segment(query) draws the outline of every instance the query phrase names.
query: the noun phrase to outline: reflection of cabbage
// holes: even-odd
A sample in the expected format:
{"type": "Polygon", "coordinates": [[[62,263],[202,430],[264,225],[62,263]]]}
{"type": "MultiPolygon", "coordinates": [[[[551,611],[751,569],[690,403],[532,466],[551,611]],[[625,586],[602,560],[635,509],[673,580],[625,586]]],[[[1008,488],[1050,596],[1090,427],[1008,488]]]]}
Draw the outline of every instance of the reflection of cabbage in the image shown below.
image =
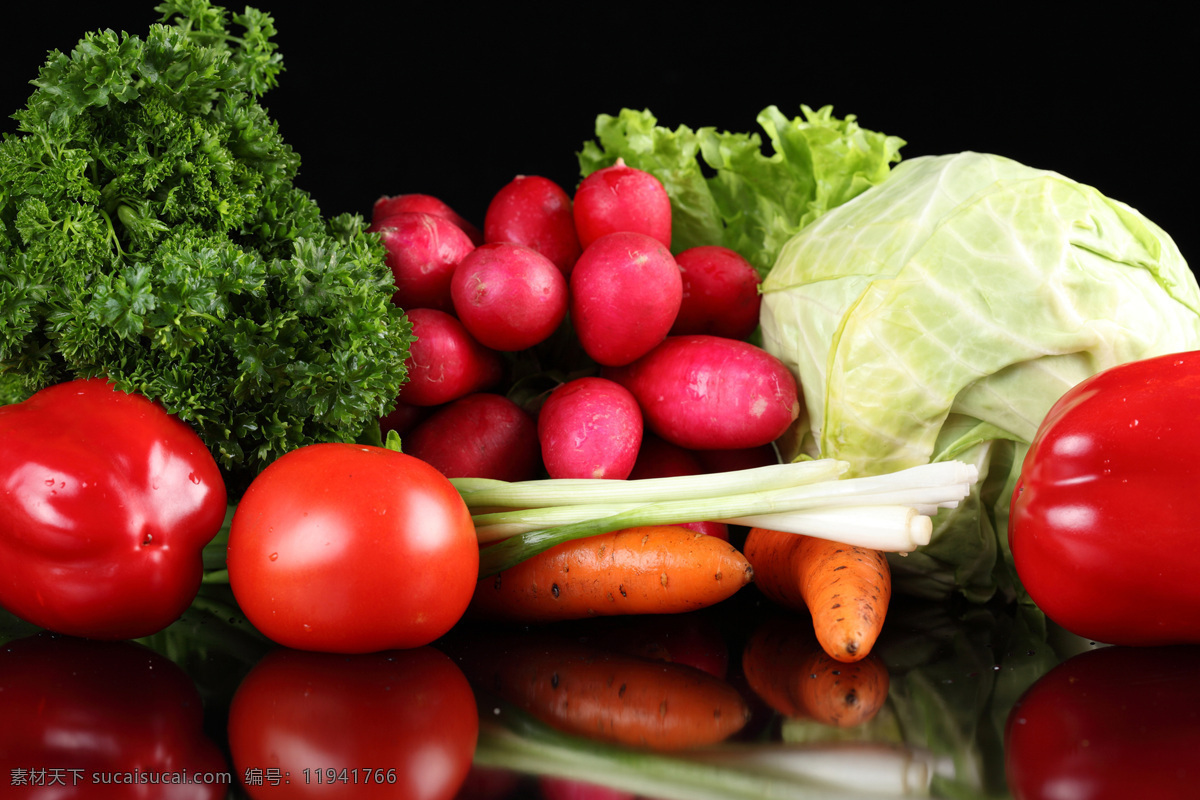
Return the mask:
{"type": "Polygon", "coordinates": [[[938,514],[933,542],[910,557],[892,560],[900,590],[937,597],[956,587],[975,600],[1012,585],[1006,559],[1008,499],[1026,448],[1048,408],[1065,390],[1089,375],[1120,362],[1200,347],[1200,288],[1171,238],[1136,211],[1070,179],[995,156],[967,153],[903,161],[885,182],[817,219],[788,242],[763,284],[763,345],[792,368],[802,385],[807,413],[785,447],[788,458],[803,454],[847,460],[857,474],[880,473],[951,457],[978,464],[982,487],[958,512],[938,514]]]}

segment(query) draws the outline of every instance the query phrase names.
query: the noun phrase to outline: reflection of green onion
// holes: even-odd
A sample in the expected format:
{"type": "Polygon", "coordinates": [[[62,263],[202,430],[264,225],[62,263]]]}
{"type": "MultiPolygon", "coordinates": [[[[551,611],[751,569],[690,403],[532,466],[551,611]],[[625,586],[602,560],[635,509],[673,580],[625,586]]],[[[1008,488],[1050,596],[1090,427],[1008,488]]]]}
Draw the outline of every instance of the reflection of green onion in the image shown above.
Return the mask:
{"type": "Polygon", "coordinates": [[[940,508],[953,507],[966,496],[979,475],[975,466],[956,461],[932,463],[884,475],[839,480],[845,465],[828,459],[716,474],[627,481],[593,480],[505,482],[455,478],[454,482],[472,513],[480,542],[497,543],[481,552],[481,575],[501,571],[561,542],[629,527],[718,521],[805,534],[885,551],[908,553],[929,542],[932,528],[929,517],[940,508]]]}
{"type": "Polygon", "coordinates": [[[812,782],[843,789],[875,793],[880,797],[927,796],[938,762],[928,751],[900,745],[863,741],[834,741],[797,744],[761,742],[741,745],[730,745],[685,752],[682,757],[710,764],[729,767],[779,779],[812,782]]]}
{"type": "Polygon", "coordinates": [[[633,750],[559,734],[526,720],[510,729],[485,719],[480,731],[475,760],[476,765],[508,769],[523,773],[559,776],[665,800],[760,800],[767,797],[795,800],[877,800],[928,795],[935,762],[926,751],[899,746],[859,742],[820,743],[799,745],[731,744],[667,754],[633,750]]]}

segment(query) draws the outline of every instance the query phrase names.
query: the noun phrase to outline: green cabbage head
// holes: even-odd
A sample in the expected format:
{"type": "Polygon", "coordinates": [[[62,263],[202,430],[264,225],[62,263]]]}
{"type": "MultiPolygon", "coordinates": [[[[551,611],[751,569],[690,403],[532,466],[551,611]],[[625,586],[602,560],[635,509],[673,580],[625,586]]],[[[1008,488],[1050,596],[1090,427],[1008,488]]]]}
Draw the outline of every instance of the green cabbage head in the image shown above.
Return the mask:
{"type": "Polygon", "coordinates": [[[968,153],[905,160],[880,184],[816,219],[787,242],[763,284],[762,334],[764,347],[789,365],[801,383],[806,412],[781,444],[785,458],[832,457],[850,462],[854,474],[879,474],[937,460],[958,459],[977,464],[982,478],[968,502],[937,514],[933,540],[915,553],[891,560],[898,591],[935,598],[959,592],[978,602],[1000,592],[1021,596],[1007,548],[1008,504],[1027,446],[1051,405],[1071,386],[1108,366],[1161,354],[1200,348],[1200,288],[1172,238],[1137,211],[1073,180],[998,156],[968,153]]]}

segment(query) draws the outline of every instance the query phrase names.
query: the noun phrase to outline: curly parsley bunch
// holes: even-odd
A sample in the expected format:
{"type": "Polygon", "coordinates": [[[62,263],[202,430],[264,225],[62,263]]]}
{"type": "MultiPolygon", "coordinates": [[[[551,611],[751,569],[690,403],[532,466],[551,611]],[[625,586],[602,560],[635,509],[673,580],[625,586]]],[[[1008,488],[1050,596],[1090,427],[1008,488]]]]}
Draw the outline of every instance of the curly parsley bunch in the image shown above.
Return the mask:
{"type": "Polygon", "coordinates": [[[311,197],[292,184],[300,162],[258,100],[283,70],[271,16],[250,8],[231,17],[207,0],[167,0],[155,8],[163,18],[142,38],[109,30],[87,34],[71,53],[50,52],[26,106],[13,115],[19,129],[0,143],[0,395],[4,403],[73,377],[107,376],[122,389],[150,396],[195,427],[225,469],[255,472],[289,449],[313,442],[369,439],[403,383],[411,329],[405,315],[390,302],[395,287],[380,244],[357,215],[325,219],[311,197]],[[229,21],[243,29],[235,37],[229,21]]]}

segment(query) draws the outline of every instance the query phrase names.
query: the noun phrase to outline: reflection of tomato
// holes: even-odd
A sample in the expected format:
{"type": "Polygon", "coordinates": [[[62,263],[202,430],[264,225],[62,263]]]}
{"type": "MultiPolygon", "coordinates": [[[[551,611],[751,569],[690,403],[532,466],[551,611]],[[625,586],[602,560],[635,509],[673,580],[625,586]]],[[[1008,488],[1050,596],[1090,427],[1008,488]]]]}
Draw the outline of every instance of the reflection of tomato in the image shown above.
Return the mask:
{"type": "Polygon", "coordinates": [[[317,444],[294,450],[269,465],[246,491],[232,522],[227,558],[231,589],[250,623],[277,643],[299,649],[354,653],[426,645],[445,633],[463,616],[478,579],[478,546],[469,510],[451,483],[434,468],[415,458],[382,448],[344,444],[317,444]]]}
{"type": "Polygon", "coordinates": [[[0,778],[6,798],[121,798],[148,797],[179,800],[214,800],[225,796],[229,788],[228,766],[216,745],[204,735],[202,701],[192,681],[172,660],[133,642],[99,642],[42,634],[7,643],[0,650],[0,696],[3,700],[4,720],[0,727],[0,778]]]}
{"type": "Polygon", "coordinates": [[[236,774],[251,797],[372,797],[428,800],[453,797],[464,781],[472,762],[480,722],[474,695],[462,672],[449,658],[429,646],[417,649],[348,656],[281,649],[271,652],[250,671],[236,691],[230,707],[228,737],[236,774]]]}
{"type": "Polygon", "coordinates": [[[1113,647],[1084,652],[1050,670],[1025,693],[1011,711],[1006,726],[1006,766],[1010,789],[1017,800],[1070,797],[1080,800],[1193,797],[1200,784],[1200,767],[1195,757],[1200,753],[1200,646],[1148,648],[1113,647]]]}

